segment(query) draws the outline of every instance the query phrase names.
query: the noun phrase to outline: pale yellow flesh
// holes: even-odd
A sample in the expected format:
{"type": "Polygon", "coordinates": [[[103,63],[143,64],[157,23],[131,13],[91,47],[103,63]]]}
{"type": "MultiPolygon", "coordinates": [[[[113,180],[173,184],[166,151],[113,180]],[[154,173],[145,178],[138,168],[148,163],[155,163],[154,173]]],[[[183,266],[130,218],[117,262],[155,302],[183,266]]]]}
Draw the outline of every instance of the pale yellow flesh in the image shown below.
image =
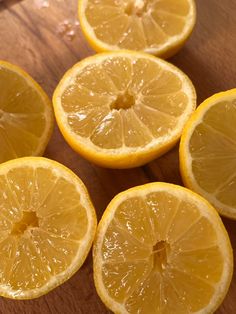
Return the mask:
{"type": "MultiPolygon", "coordinates": [[[[186,194],[186,199],[181,191],[173,194],[170,188],[163,191],[148,192],[148,187],[145,193],[137,191],[137,196],[127,196],[115,209],[110,207],[99,226],[94,254],[95,280],[97,290],[105,303],[114,311],[118,313],[167,314],[174,313],[178,314],[193,313],[204,310],[200,313],[210,313],[208,307],[212,299],[217,304],[222,297],[219,292],[219,286],[222,280],[230,280],[231,272],[230,249],[226,247],[227,243],[227,236],[215,211],[212,216],[203,215],[202,211],[207,211],[206,203],[198,204],[186,194]],[[224,278],[226,271],[228,278],[224,278]]],[[[225,294],[223,282],[221,294],[225,294]]]]}
{"type": "Polygon", "coordinates": [[[223,204],[232,208],[236,208],[236,133],[235,124],[236,126],[236,101],[231,100],[227,101],[222,100],[208,109],[204,115],[201,122],[196,126],[189,140],[189,150],[192,160],[192,174],[200,188],[210,194],[223,204]]]}
{"type": "Polygon", "coordinates": [[[17,70],[15,66],[8,65],[0,63],[0,141],[1,145],[0,156],[0,163],[15,158],[41,154],[44,150],[51,134],[53,119],[52,110],[49,101],[33,80],[24,76],[24,73],[19,69],[17,70]]]}
{"type": "Polygon", "coordinates": [[[14,298],[30,298],[37,297],[47,292],[70,277],[85,257],[83,255],[84,247],[92,245],[90,237],[93,237],[94,229],[90,230],[90,236],[86,235],[88,230],[91,226],[91,217],[88,216],[88,212],[94,210],[86,208],[82,204],[84,192],[78,190],[79,186],[73,178],[58,167],[56,163],[52,164],[37,159],[26,161],[21,166],[21,158],[18,163],[10,167],[5,173],[0,169],[0,279],[0,294],[14,298]]]}
{"type": "Polygon", "coordinates": [[[89,37],[91,36],[91,41],[99,40],[100,42],[96,43],[99,47],[104,42],[106,49],[123,49],[140,50],[148,52],[154,52],[160,50],[164,47],[170,45],[174,42],[178,43],[177,36],[180,42],[182,38],[187,37],[188,29],[192,29],[194,22],[193,5],[192,1],[186,0],[181,0],[177,1],[173,0],[129,0],[125,1],[115,0],[86,0],[81,5],[81,17],[86,19],[86,25],[81,21],[85,31],[89,37]],[[88,27],[91,28],[91,34],[88,31],[88,27]]]}
{"type": "Polygon", "coordinates": [[[85,138],[93,145],[95,150],[108,149],[116,153],[121,153],[129,150],[146,147],[154,141],[159,141],[159,146],[164,145],[170,138],[194,106],[192,86],[177,73],[170,68],[144,56],[124,56],[129,53],[123,55],[114,55],[108,56],[101,62],[95,59],[85,67],[79,68],[76,76],[60,89],[60,104],[71,133],[79,137],[85,138]],[[185,90],[186,86],[190,88],[185,90]]]}

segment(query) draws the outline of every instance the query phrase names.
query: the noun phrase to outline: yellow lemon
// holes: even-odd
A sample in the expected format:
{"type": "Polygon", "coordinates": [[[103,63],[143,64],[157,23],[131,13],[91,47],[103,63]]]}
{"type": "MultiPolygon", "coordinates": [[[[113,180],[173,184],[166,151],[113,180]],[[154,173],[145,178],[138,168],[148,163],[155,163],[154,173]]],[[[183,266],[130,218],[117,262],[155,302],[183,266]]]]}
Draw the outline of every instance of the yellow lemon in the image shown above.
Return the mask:
{"type": "Polygon", "coordinates": [[[71,171],[57,162],[40,157],[25,157],[6,162],[0,165],[0,296],[16,299],[32,299],[45,294],[71,277],[82,265],[91,247],[96,228],[96,218],[94,209],[84,185],[78,177],[71,171]]]}
{"type": "Polygon", "coordinates": [[[225,92],[219,93],[205,100],[198,108],[186,126],[181,139],[180,150],[180,167],[183,180],[186,186],[200,194],[210,201],[219,212],[221,214],[236,219],[236,135],[235,127],[236,125],[236,88],[225,92]]]}
{"type": "Polygon", "coordinates": [[[72,148],[87,159],[101,166],[115,168],[129,168],[143,165],[164,153],[175,145],[179,138],[185,124],[196,106],[196,96],[194,88],[188,77],[175,66],[148,54],[128,51],[99,54],[89,57],[78,63],[65,74],[54,92],[53,103],[57,122],[63,135],[72,148]]]}
{"type": "Polygon", "coordinates": [[[126,49],[142,51],[166,58],[175,54],[183,45],[191,33],[195,24],[196,16],[195,4],[193,0],[161,0],[156,1],[150,0],[79,0],[79,17],[82,30],[91,46],[98,52],[105,51],[110,51],[122,49],[126,49]]]}
{"type": "Polygon", "coordinates": [[[0,163],[12,159],[20,157],[42,155],[50,138],[53,128],[53,112],[50,100],[40,86],[25,72],[16,66],[4,61],[0,61],[0,148],[0,163]]]}
{"type": "Polygon", "coordinates": [[[94,246],[94,276],[97,292],[107,307],[116,313],[124,314],[149,313],[156,314],[213,313],[225,297],[232,277],[233,264],[232,249],[227,233],[217,212],[205,199],[185,188],[165,183],[152,183],[130,189],[121,193],[110,202],[99,224],[94,246]]]}

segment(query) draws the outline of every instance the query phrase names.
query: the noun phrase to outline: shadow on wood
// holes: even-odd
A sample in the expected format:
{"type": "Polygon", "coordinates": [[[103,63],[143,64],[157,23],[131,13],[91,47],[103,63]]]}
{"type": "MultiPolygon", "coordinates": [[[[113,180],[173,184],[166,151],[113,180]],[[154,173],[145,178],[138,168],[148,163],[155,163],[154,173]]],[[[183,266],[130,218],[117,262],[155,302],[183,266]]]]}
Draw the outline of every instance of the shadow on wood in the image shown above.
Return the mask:
{"type": "Polygon", "coordinates": [[[0,0],[0,11],[5,10],[3,9],[7,9],[9,8],[13,5],[23,1],[24,0],[0,0]]]}

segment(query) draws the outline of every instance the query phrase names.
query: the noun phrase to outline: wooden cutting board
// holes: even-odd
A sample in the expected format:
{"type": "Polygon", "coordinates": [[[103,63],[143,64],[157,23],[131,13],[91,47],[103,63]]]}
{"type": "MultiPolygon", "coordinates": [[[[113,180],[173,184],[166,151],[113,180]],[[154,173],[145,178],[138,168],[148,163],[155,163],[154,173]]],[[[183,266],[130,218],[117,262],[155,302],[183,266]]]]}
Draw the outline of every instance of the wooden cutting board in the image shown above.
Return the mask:
{"type": "MultiPolygon", "coordinates": [[[[54,89],[64,72],[75,63],[85,57],[95,53],[88,46],[76,22],[77,14],[77,0],[24,0],[20,1],[8,0],[1,0],[0,5],[0,59],[7,60],[20,66],[30,73],[43,87],[51,98],[54,89]]],[[[188,74],[197,89],[198,103],[214,93],[236,87],[236,1],[228,0],[196,0],[198,13],[197,25],[192,36],[180,53],[170,60],[188,74]]],[[[88,162],[78,155],[66,144],[56,126],[54,133],[46,151],[45,156],[56,160],[71,168],[85,183],[92,197],[99,219],[110,200],[119,192],[133,186],[153,181],[163,181],[181,184],[178,166],[178,146],[162,157],[142,167],[131,170],[111,170],[100,168],[88,162]]],[[[82,268],[67,282],[47,295],[33,301],[14,301],[0,298],[0,314],[49,314],[53,313],[68,314],[91,314],[110,313],[98,298],[93,284],[92,259],[90,254],[82,268]]],[[[216,314],[236,314],[236,275],[234,275],[230,290],[223,304],[216,314]]],[[[230,236],[234,249],[236,249],[236,222],[223,219],[230,236]]]]}

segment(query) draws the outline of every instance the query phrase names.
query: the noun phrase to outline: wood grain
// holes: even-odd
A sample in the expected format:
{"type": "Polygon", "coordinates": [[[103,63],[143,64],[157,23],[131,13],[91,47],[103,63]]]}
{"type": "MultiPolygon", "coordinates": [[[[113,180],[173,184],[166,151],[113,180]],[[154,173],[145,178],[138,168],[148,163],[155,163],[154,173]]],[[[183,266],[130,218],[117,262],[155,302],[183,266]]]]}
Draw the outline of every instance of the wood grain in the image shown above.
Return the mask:
{"type": "MultiPolygon", "coordinates": [[[[77,15],[77,0],[49,0],[50,7],[39,9],[33,0],[16,1],[12,0],[4,0],[0,4],[0,58],[14,63],[22,67],[32,75],[43,87],[50,96],[64,72],[75,63],[85,57],[94,53],[87,45],[79,28],[76,29],[76,35],[72,41],[58,33],[59,24],[67,19],[75,19],[77,15]]],[[[198,103],[213,93],[235,87],[236,83],[235,51],[236,43],[236,2],[231,0],[197,0],[198,19],[195,29],[190,39],[180,53],[170,60],[188,74],[196,87],[198,95],[198,103]]],[[[56,160],[66,165],[79,175],[86,185],[92,197],[99,218],[109,202],[117,193],[130,187],[152,181],[163,181],[181,184],[178,166],[178,146],[167,154],[143,167],[131,170],[111,170],[100,168],[88,162],[71,150],[62,137],[56,126],[54,133],[46,151],[45,156],[56,160]]],[[[88,314],[102,314],[109,313],[99,299],[95,290],[92,277],[92,260],[90,254],[83,266],[69,281],[45,296],[31,301],[13,301],[0,298],[0,314],[39,314],[69,313],[88,314]]],[[[223,304],[216,314],[236,314],[236,275],[234,275],[230,290],[223,304]]],[[[236,251],[236,241],[235,222],[224,219],[225,225],[230,235],[234,251],[236,251]]]]}

